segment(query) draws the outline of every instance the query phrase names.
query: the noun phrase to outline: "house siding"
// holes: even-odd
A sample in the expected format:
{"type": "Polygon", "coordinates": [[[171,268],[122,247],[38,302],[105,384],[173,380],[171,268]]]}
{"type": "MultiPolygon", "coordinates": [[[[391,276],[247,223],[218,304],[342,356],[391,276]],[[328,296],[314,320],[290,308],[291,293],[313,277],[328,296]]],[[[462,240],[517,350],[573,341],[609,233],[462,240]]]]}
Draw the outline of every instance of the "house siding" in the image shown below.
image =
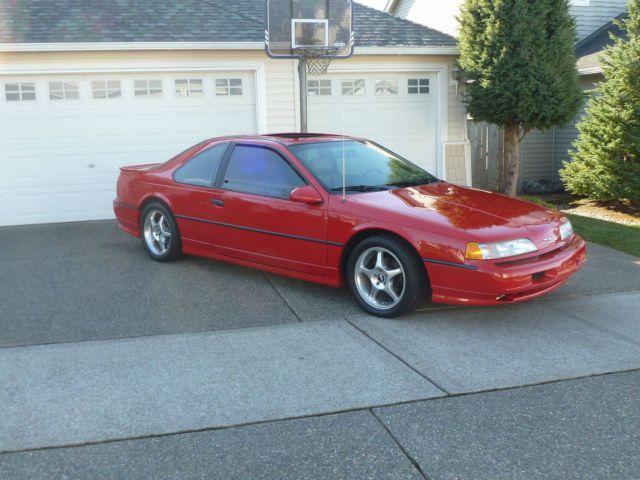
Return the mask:
{"type": "Polygon", "coordinates": [[[454,145],[445,145],[445,157],[446,161],[445,165],[446,169],[445,177],[448,182],[464,185],[466,184],[466,174],[465,151],[465,146],[456,144],[454,145]]]}
{"type": "Polygon", "coordinates": [[[589,6],[571,5],[570,10],[571,14],[576,18],[577,39],[581,40],[600,28],[605,24],[625,11],[627,0],[589,0],[589,6]]]}
{"type": "MultiPolygon", "coordinates": [[[[398,0],[392,12],[396,16],[439,30],[454,36],[458,35],[458,23],[455,17],[458,15],[462,1],[458,0],[445,1],[431,0],[398,0]]],[[[570,5],[570,12],[576,19],[577,40],[581,40],[624,11],[626,7],[626,0],[589,0],[589,5],[570,5]]]]}
{"type": "Polygon", "coordinates": [[[553,155],[553,131],[546,131],[534,130],[527,135],[523,141],[521,147],[521,167],[520,178],[521,182],[531,179],[531,180],[552,179],[552,169],[551,167],[553,155]]]}

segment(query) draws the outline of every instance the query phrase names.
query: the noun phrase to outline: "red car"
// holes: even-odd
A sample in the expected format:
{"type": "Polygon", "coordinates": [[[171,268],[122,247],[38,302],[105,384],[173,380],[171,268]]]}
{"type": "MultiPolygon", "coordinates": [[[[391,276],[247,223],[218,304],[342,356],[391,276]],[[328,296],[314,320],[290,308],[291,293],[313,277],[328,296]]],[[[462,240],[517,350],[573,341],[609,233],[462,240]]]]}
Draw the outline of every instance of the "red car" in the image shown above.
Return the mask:
{"type": "Polygon", "coordinates": [[[429,297],[434,302],[469,305],[489,305],[521,301],[539,296],[561,286],[586,260],[585,242],[573,232],[570,222],[560,213],[495,193],[457,186],[440,180],[392,152],[368,140],[331,135],[286,134],[216,138],[202,142],[162,164],[141,165],[121,168],[114,208],[121,230],[142,239],[145,250],[156,261],[169,261],[184,253],[227,261],[334,287],[348,284],[360,305],[372,314],[389,318],[411,310],[429,297]]]}

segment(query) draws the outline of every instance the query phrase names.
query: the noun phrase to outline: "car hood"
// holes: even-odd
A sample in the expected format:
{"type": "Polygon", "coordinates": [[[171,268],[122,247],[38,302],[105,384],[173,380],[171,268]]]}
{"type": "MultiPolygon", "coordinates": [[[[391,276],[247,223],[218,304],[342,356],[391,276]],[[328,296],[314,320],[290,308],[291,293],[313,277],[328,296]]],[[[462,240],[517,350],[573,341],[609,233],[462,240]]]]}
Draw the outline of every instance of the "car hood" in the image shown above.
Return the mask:
{"type": "Polygon", "coordinates": [[[515,199],[501,194],[454,185],[446,182],[438,182],[429,185],[410,187],[350,196],[359,204],[365,204],[381,211],[393,210],[401,214],[412,222],[419,221],[426,230],[437,229],[442,232],[449,230],[464,231],[469,241],[493,241],[525,237],[534,241],[539,249],[557,242],[559,238],[558,227],[562,218],[561,214],[528,202],[515,199]]]}

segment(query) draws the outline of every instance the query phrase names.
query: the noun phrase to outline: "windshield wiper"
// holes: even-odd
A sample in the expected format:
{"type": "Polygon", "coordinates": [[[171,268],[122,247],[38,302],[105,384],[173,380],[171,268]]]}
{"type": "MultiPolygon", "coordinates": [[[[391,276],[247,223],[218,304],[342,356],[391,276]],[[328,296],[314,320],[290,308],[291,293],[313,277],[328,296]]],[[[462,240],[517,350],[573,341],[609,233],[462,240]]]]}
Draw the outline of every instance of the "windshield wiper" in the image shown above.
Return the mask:
{"type": "Polygon", "coordinates": [[[386,186],[391,187],[398,187],[400,188],[412,186],[417,186],[424,185],[432,183],[440,182],[441,180],[434,178],[422,178],[420,179],[415,179],[395,182],[387,183],[386,186]]]}
{"type": "MultiPolygon", "coordinates": [[[[374,185],[349,185],[344,187],[344,190],[348,191],[363,192],[368,192],[388,190],[388,186],[374,185]]],[[[331,192],[339,192],[343,190],[343,186],[337,186],[330,189],[331,192]]]]}

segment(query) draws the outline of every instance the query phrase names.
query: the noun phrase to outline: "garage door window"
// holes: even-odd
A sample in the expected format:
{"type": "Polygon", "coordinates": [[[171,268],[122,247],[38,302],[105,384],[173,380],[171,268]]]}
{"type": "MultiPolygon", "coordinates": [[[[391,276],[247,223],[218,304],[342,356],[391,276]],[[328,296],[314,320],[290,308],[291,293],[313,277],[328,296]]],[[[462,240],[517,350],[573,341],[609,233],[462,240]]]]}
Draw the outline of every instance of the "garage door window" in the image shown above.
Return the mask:
{"type": "Polygon", "coordinates": [[[162,97],[162,80],[158,79],[145,79],[141,80],[134,80],[134,91],[135,97],[141,97],[145,98],[152,97],[162,97]]]}
{"type": "Polygon", "coordinates": [[[236,78],[227,78],[221,79],[219,78],[215,80],[215,90],[216,96],[239,96],[243,94],[242,79],[236,78]]]}
{"type": "Polygon", "coordinates": [[[244,146],[239,145],[235,147],[231,156],[225,173],[223,187],[230,190],[255,194],[265,196],[288,199],[291,191],[295,188],[306,184],[301,178],[279,154],[267,148],[244,146]]]}
{"type": "Polygon", "coordinates": [[[203,79],[176,79],[175,82],[175,91],[177,97],[203,97],[203,79]]]}
{"type": "Polygon", "coordinates": [[[392,95],[396,95],[398,92],[398,83],[397,79],[380,79],[375,81],[375,94],[381,96],[392,95]]]}
{"type": "Polygon", "coordinates": [[[55,82],[49,82],[49,96],[50,100],[75,100],[79,99],[79,90],[78,83],[73,81],[57,81],[55,82]]]}
{"type": "Polygon", "coordinates": [[[430,82],[428,78],[421,78],[417,79],[408,79],[408,94],[430,94],[430,82]]]}
{"type": "Polygon", "coordinates": [[[5,83],[5,93],[7,101],[31,101],[36,99],[35,86],[34,82],[17,82],[13,83],[5,83]]]}
{"type": "Polygon", "coordinates": [[[214,146],[196,155],[186,164],[176,171],[174,175],[174,180],[179,183],[201,186],[211,186],[220,164],[221,159],[229,143],[223,143],[214,146]]]}
{"type": "Polygon", "coordinates": [[[105,81],[99,80],[101,81],[92,81],[92,94],[94,99],[113,99],[120,98],[122,95],[121,84],[119,80],[111,80],[105,81]]]}
{"type": "Polygon", "coordinates": [[[309,96],[329,96],[332,94],[331,89],[331,80],[325,79],[323,80],[308,80],[307,85],[307,91],[309,96]]]}
{"type": "Polygon", "coordinates": [[[365,95],[365,79],[356,79],[354,80],[342,80],[341,83],[342,95],[347,96],[358,96],[365,95]]]}

